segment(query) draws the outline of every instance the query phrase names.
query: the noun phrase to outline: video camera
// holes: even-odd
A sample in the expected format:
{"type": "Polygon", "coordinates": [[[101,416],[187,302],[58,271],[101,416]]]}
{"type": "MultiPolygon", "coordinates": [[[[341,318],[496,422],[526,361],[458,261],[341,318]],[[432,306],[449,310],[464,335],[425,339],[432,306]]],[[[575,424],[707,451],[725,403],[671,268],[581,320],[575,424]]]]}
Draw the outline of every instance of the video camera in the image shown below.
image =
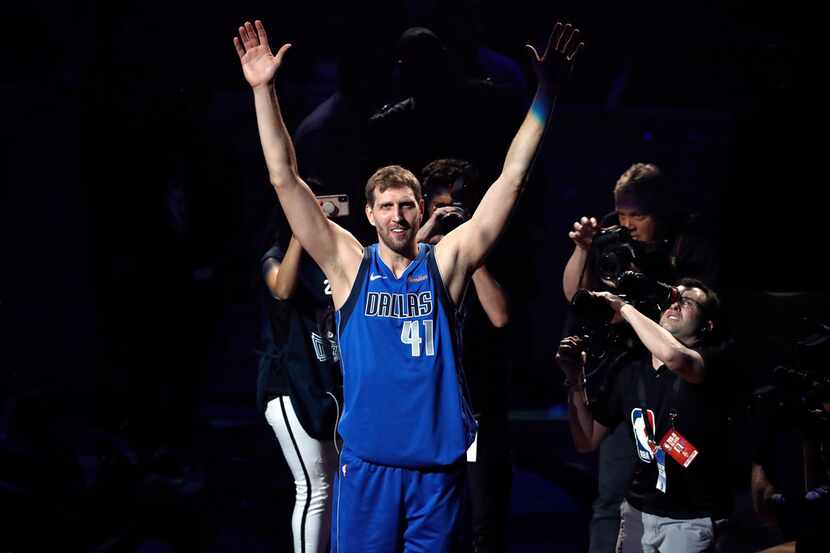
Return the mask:
{"type": "Polygon", "coordinates": [[[601,229],[593,239],[591,247],[596,256],[594,269],[601,282],[610,289],[616,289],[620,278],[624,272],[636,269],[638,259],[644,256],[644,244],[633,239],[628,228],[618,225],[614,225],[609,227],[601,229]]]}
{"type": "MultiPolygon", "coordinates": [[[[572,299],[572,309],[576,320],[577,332],[582,339],[583,348],[587,356],[584,378],[587,404],[591,404],[600,396],[608,375],[617,365],[622,356],[636,349],[636,340],[628,325],[611,324],[614,313],[607,301],[595,293],[584,289],[579,289],[572,299]]],[[[650,278],[643,274],[624,270],[616,280],[617,287],[615,293],[633,305],[640,311],[654,318],[678,298],[680,294],[676,288],[650,278]]]]}
{"type": "MultiPolygon", "coordinates": [[[[615,279],[616,285],[614,293],[633,305],[640,311],[655,317],[678,299],[680,294],[677,288],[650,278],[644,274],[632,271],[624,271],[615,279]]],[[[613,311],[606,301],[596,294],[584,289],[579,289],[572,299],[572,305],[577,321],[595,328],[609,323],[613,316],[613,311]]]]}

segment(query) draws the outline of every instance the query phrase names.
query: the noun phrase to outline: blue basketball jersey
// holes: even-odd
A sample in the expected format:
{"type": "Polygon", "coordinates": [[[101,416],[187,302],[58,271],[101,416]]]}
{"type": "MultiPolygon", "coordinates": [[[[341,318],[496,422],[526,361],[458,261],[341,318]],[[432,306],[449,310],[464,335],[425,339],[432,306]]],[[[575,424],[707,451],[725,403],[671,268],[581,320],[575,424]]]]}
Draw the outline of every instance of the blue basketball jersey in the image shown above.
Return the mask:
{"type": "Polygon", "coordinates": [[[460,459],[474,439],[476,425],[469,406],[461,365],[455,309],[438,270],[432,247],[421,243],[419,253],[398,279],[382,260],[376,244],[366,248],[354,285],[346,302],[337,313],[338,334],[344,378],[344,410],[339,429],[346,446],[361,458],[374,463],[405,467],[428,467],[452,464],[460,459]]]}

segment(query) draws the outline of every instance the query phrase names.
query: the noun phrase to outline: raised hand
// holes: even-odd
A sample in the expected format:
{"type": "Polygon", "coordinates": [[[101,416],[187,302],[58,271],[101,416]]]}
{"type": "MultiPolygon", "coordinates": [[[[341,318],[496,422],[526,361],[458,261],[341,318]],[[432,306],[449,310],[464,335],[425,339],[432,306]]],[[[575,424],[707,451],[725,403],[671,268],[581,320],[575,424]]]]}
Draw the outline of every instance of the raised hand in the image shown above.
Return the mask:
{"type": "Polygon", "coordinates": [[[571,238],[578,247],[586,250],[590,249],[591,244],[594,236],[599,230],[599,224],[595,218],[582,217],[581,219],[573,224],[573,230],[568,233],[569,238],[571,238]]]}
{"type": "Polygon", "coordinates": [[[550,35],[545,49],[541,57],[532,45],[525,45],[532,52],[534,72],[535,70],[540,85],[555,86],[561,85],[567,78],[572,70],[575,58],[585,43],[578,41],[580,31],[569,24],[564,25],[557,21],[550,35]]]}
{"type": "Polygon", "coordinates": [[[284,44],[278,51],[276,55],[272,54],[265,29],[261,21],[256,20],[253,25],[249,22],[245,22],[243,26],[239,26],[239,37],[234,37],[233,42],[240,59],[244,76],[252,88],[265,85],[269,86],[282,62],[285,53],[292,44],[284,44]]]}

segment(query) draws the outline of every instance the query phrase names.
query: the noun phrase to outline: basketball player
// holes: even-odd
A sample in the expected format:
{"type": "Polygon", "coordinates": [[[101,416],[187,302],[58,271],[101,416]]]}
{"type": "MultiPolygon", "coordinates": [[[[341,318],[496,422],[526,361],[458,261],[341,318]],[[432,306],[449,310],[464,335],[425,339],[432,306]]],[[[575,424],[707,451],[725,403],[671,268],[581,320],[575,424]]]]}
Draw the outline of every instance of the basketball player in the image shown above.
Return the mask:
{"type": "Polygon", "coordinates": [[[290,45],[285,43],[273,56],[261,21],[243,25],[234,41],[246,79],[253,89],[259,132],[270,178],[295,237],[322,269],[331,285],[337,319],[344,383],[344,411],[339,430],[344,442],[335,489],[331,550],[338,553],[415,551],[446,552],[455,549],[464,471],[463,457],[475,434],[475,424],[465,395],[459,360],[454,312],[472,273],[478,268],[501,233],[518,198],[553,109],[555,97],[581,46],[578,30],[556,23],[542,57],[531,46],[533,65],[539,80],[533,103],[509,149],[500,177],[491,185],[473,216],[434,246],[416,243],[424,205],[419,182],[411,172],[396,165],[380,168],[366,185],[366,216],[378,233],[378,243],[365,248],[349,233],[325,217],[308,186],[300,179],[293,147],[281,115],[273,79],[290,45]]]}

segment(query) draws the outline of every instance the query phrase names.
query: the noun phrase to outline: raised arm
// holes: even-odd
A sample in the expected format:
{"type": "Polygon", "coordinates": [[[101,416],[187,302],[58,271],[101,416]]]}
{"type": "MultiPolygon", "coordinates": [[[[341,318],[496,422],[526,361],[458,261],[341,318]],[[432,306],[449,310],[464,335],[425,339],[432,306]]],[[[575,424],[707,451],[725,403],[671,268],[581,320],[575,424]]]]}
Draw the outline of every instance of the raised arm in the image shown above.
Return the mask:
{"type": "Polygon", "coordinates": [[[359,243],[347,232],[326,218],[312,192],[299,176],[294,148],[281,114],[279,103],[274,86],[274,79],[286,52],[291,45],[286,43],[273,56],[264,27],[259,20],[253,24],[246,22],[239,30],[239,37],[234,37],[234,44],[240,59],[244,76],[253,89],[259,134],[270,179],[279,199],[293,233],[299,243],[311,256],[330,280],[336,306],[343,305],[359,266],[362,249],[359,243]]]}
{"type": "Polygon", "coordinates": [[[573,230],[569,232],[569,237],[575,242],[575,248],[566,265],[563,275],[563,292],[569,303],[579,288],[587,288],[591,280],[590,269],[588,265],[588,257],[593,237],[600,228],[595,218],[583,217],[573,224],[573,230]]]}
{"type": "Polygon", "coordinates": [[[479,266],[502,232],[521,192],[554,107],[555,100],[562,83],[570,72],[576,55],[583,45],[578,39],[579,31],[571,26],[557,23],[554,27],[545,50],[541,57],[531,45],[533,62],[538,81],[536,94],[525,118],[510,146],[500,175],[490,187],[470,220],[453,231],[436,247],[436,258],[452,297],[456,300],[461,296],[467,278],[479,266]]]}
{"type": "Polygon", "coordinates": [[[676,338],[669,331],[640,312],[632,305],[625,302],[618,296],[605,292],[598,292],[597,295],[604,297],[615,312],[632,327],[642,343],[651,353],[656,358],[670,370],[676,373],[685,380],[691,383],[701,383],[704,379],[704,360],[700,353],[687,347],[676,338]]]}

